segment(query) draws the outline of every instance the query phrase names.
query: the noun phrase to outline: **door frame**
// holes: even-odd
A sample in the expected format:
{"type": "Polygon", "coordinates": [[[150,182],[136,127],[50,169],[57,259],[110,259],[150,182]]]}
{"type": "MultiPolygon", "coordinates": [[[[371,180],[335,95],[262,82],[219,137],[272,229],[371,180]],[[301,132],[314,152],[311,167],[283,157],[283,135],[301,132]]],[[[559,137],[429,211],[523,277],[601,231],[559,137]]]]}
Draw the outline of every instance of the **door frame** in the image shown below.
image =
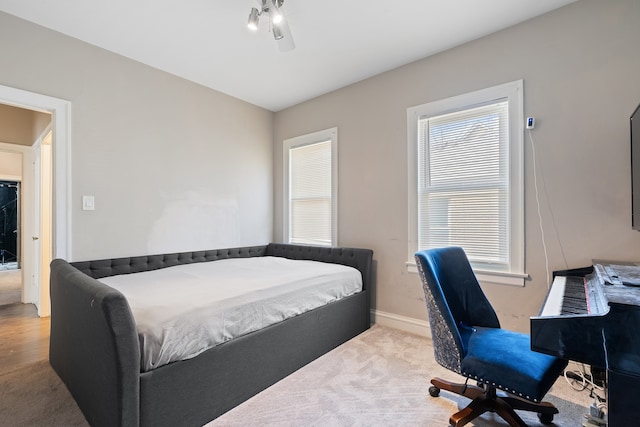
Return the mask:
{"type": "MultiPolygon", "coordinates": [[[[0,85],[0,103],[52,114],[52,166],[53,170],[52,197],[52,257],[72,260],[71,235],[71,149],[71,102],[69,101],[19,89],[0,85]]],[[[48,285],[37,278],[36,282],[39,286],[39,303],[37,307],[39,316],[44,317],[50,315],[50,303],[48,285]]],[[[40,262],[37,258],[34,262],[40,262]]]]}

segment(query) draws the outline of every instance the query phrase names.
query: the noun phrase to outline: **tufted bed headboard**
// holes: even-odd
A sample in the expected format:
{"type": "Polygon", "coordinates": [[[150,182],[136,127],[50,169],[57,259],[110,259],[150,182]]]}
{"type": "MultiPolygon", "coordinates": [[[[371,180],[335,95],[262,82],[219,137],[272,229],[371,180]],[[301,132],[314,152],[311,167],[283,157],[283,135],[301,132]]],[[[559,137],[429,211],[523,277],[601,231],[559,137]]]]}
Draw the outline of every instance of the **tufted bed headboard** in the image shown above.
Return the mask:
{"type": "Polygon", "coordinates": [[[71,265],[85,274],[95,279],[118,275],[149,271],[184,264],[213,261],[223,259],[234,258],[268,256],[277,256],[291,259],[312,260],[351,266],[359,270],[363,277],[363,289],[369,289],[371,277],[371,251],[366,249],[303,246],[278,243],[271,243],[267,245],[236,248],[186,252],[156,255],[151,255],[87,261],[72,262],[71,265]]]}
{"type": "Polygon", "coordinates": [[[255,246],[239,248],[207,250],[155,255],[150,255],[88,261],[73,262],[70,264],[83,273],[95,279],[117,275],[134,273],[155,270],[172,266],[192,263],[213,261],[221,259],[248,257],[264,256],[266,251],[267,246],[255,246]]]}

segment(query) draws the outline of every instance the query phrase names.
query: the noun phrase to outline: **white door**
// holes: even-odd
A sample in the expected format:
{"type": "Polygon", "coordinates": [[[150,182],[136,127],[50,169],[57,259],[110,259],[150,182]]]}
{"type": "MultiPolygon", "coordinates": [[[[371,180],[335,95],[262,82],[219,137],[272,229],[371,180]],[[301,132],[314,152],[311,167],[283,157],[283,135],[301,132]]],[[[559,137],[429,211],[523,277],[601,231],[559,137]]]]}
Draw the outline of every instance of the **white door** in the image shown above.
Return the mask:
{"type": "Polygon", "coordinates": [[[43,310],[41,293],[42,295],[41,282],[41,242],[40,238],[41,226],[41,184],[42,180],[41,165],[41,143],[34,146],[32,163],[33,167],[32,174],[33,178],[33,194],[32,199],[33,203],[31,221],[31,253],[28,259],[24,260],[30,264],[29,270],[32,276],[29,279],[29,286],[33,287],[33,293],[29,293],[34,297],[34,303],[38,309],[39,315],[43,310]]]}

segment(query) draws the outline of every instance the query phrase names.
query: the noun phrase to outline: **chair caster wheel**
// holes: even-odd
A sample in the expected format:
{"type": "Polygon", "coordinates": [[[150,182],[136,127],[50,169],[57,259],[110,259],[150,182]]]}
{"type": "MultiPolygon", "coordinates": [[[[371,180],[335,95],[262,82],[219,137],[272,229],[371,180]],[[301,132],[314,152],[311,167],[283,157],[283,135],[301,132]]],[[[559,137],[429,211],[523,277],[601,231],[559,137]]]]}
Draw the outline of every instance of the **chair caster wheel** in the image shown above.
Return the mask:
{"type": "Polygon", "coordinates": [[[435,386],[432,386],[428,389],[430,396],[434,397],[438,397],[440,392],[440,390],[439,388],[435,386]]]}
{"type": "Polygon", "coordinates": [[[549,414],[537,413],[538,417],[541,423],[547,425],[552,423],[553,421],[554,416],[553,414],[549,414]]]}

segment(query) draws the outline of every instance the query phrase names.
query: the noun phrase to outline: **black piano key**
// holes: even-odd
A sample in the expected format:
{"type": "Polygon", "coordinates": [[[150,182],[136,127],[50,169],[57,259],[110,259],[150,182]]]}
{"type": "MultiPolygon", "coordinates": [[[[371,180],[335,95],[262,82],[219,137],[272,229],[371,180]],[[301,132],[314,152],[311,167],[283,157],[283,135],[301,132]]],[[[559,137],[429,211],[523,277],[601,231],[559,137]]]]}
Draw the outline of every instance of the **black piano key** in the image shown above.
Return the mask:
{"type": "Polygon", "coordinates": [[[561,309],[561,315],[586,314],[588,313],[588,308],[584,278],[580,277],[566,277],[565,288],[561,309]]]}

